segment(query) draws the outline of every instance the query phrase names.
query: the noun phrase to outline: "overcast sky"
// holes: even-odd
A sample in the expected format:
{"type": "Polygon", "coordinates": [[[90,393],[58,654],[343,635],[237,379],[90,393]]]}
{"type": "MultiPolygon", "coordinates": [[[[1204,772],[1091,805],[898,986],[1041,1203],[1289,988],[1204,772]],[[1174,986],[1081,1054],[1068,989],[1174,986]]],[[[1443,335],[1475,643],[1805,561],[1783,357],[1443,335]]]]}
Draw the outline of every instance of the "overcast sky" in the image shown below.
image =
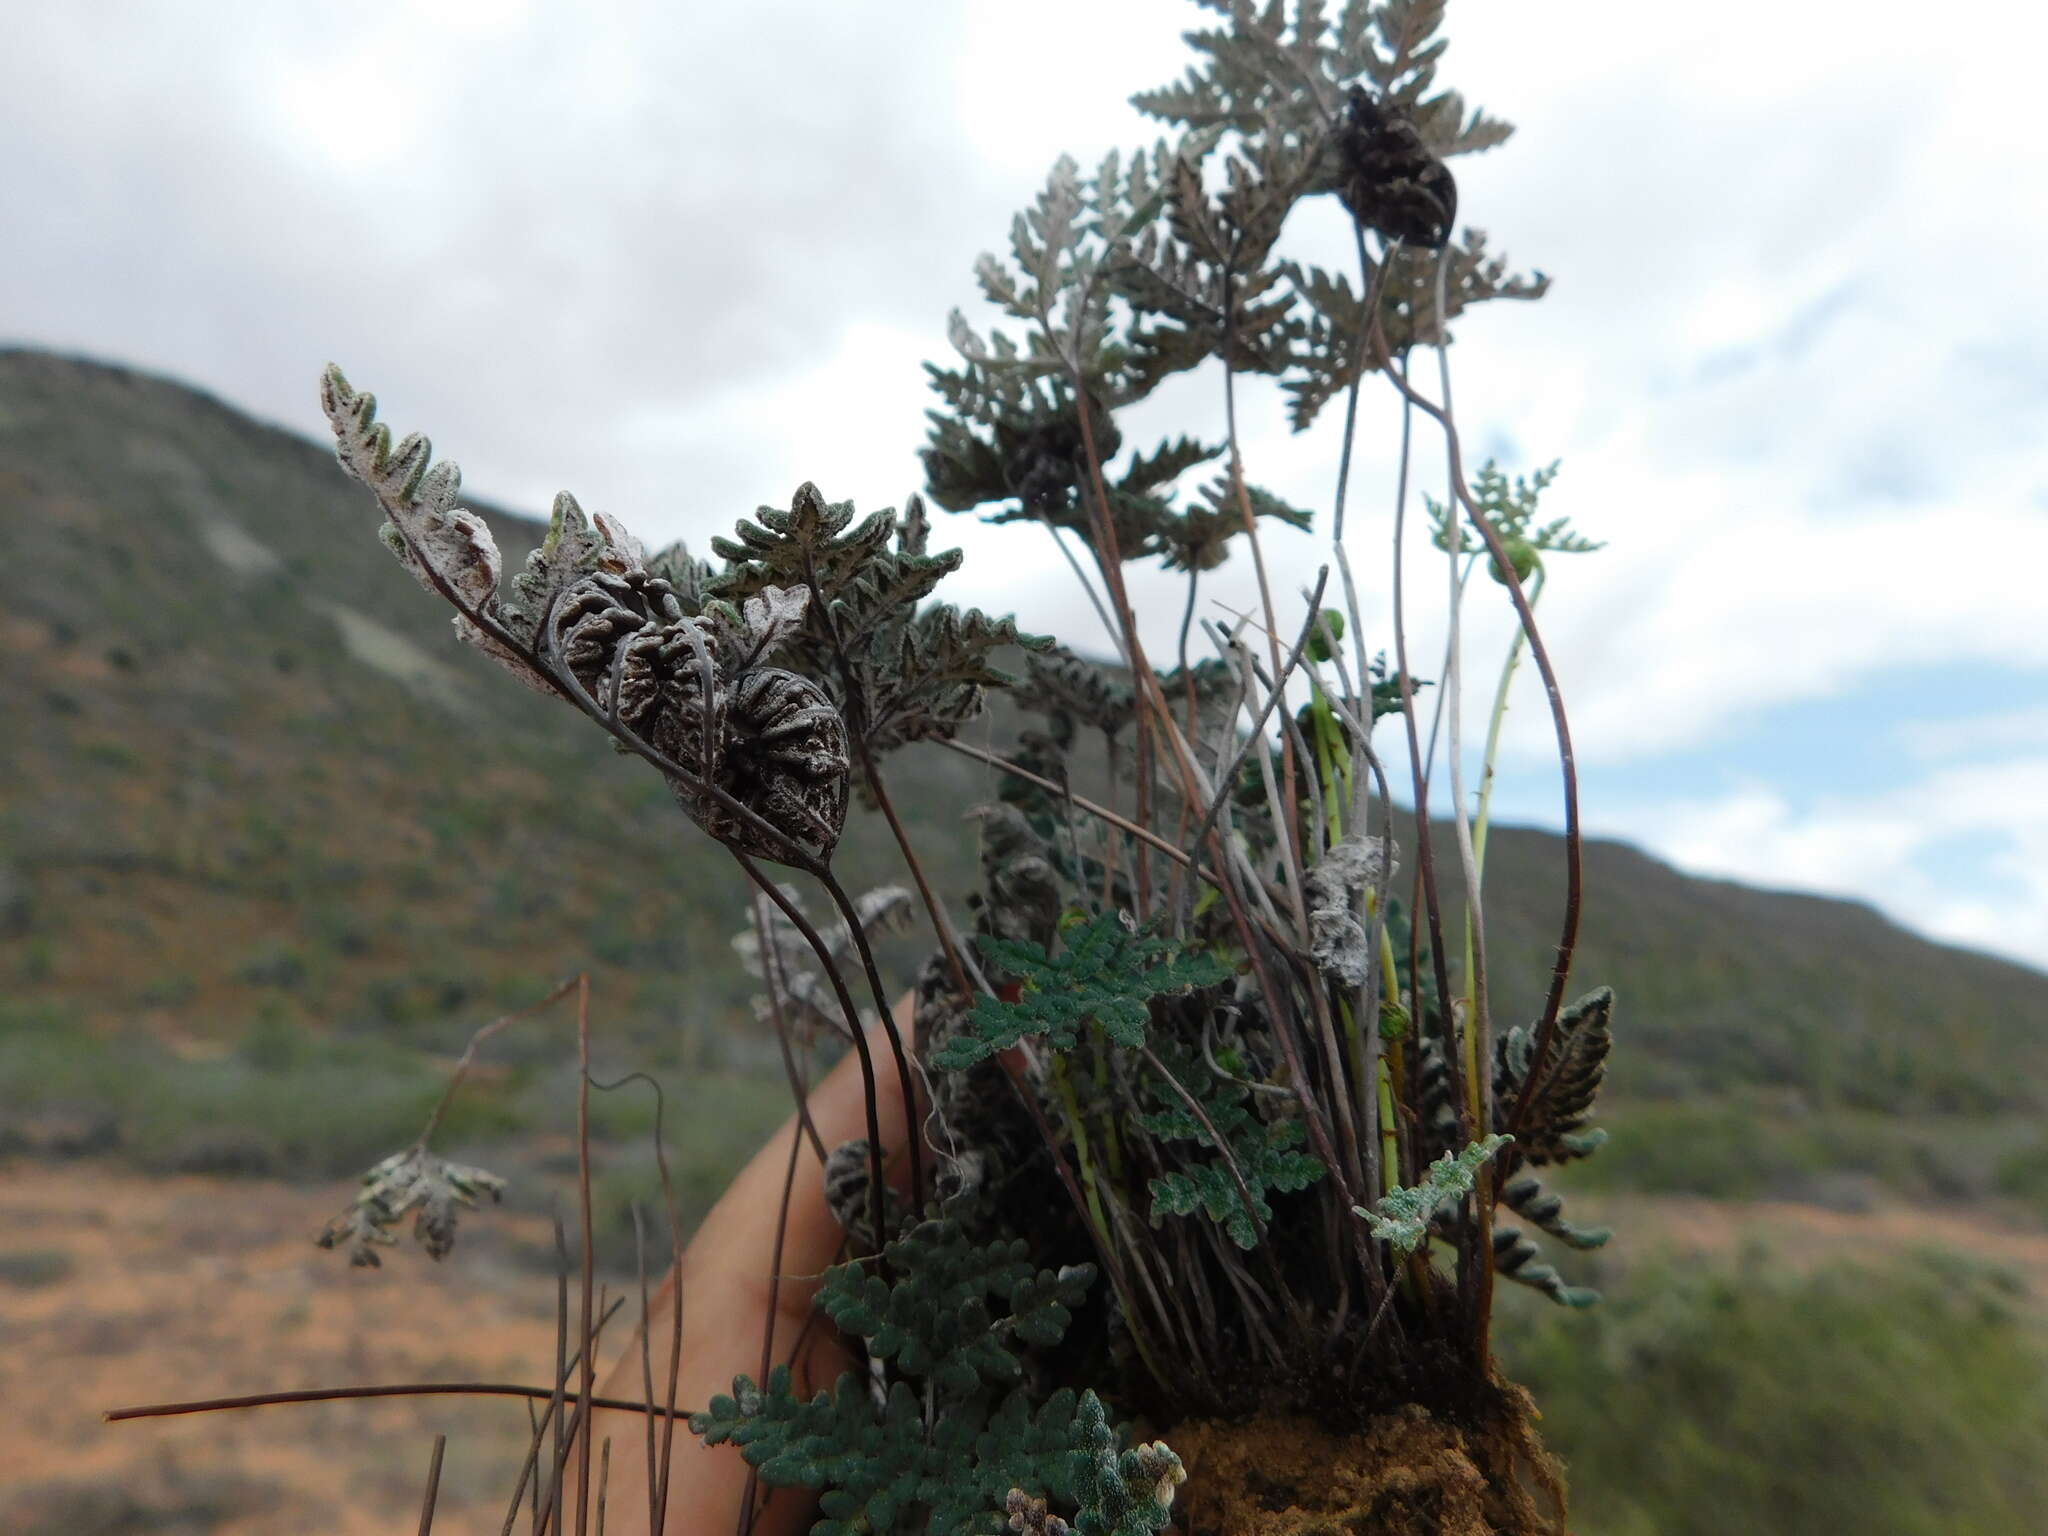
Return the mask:
{"type": "MultiPolygon", "coordinates": [[[[1443,81],[1521,128],[1507,147],[1458,162],[1461,216],[1556,285],[1544,302],[1475,311],[1451,354],[1468,455],[1518,472],[1563,459],[1548,507],[1609,547],[1554,563],[1545,623],[1573,712],[1588,823],[1701,872],[1861,898],[1931,934],[2048,966],[2048,460],[2048,194],[2034,99],[2047,29],[2028,8],[1789,3],[1748,15],[1725,8],[1452,0],[1443,81]]],[[[142,366],[204,387],[256,415],[317,434],[316,373],[332,357],[399,427],[428,430],[477,494],[538,512],[564,486],[656,541],[705,539],[806,479],[865,508],[898,503],[918,484],[927,359],[944,359],[947,310],[984,322],[969,273],[1064,149],[1084,161],[1156,136],[1123,98],[1180,72],[1196,10],[1178,0],[562,5],[454,0],[376,6],[104,1],[15,7],[0,58],[0,152],[9,218],[0,246],[0,336],[142,366]]],[[[938,533],[969,552],[951,595],[1087,642],[1090,613],[1043,532],[944,518],[938,533]]],[[[1349,545],[1381,643],[1397,413],[1383,395],[1367,397],[1349,545]]],[[[1334,432],[1289,438],[1270,393],[1247,392],[1245,450],[1251,477],[1321,510],[1335,478],[1334,432]]],[[[1500,803],[1514,819],[1556,825],[1558,792],[1540,697],[1518,693],[1500,803]]],[[[1191,378],[1146,405],[1129,441],[1220,421],[1216,381],[1191,378]]],[[[1467,666],[1484,673],[1509,632],[1499,590],[1481,583],[1467,666]]],[[[1279,588],[1295,592],[1326,554],[1326,535],[1274,539],[1279,588]]],[[[1341,256],[1340,225],[1311,209],[1288,230],[1300,251],[1341,256]]],[[[1179,584],[1138,580],[1160,636],[1177,627],[1179,584]]]]}

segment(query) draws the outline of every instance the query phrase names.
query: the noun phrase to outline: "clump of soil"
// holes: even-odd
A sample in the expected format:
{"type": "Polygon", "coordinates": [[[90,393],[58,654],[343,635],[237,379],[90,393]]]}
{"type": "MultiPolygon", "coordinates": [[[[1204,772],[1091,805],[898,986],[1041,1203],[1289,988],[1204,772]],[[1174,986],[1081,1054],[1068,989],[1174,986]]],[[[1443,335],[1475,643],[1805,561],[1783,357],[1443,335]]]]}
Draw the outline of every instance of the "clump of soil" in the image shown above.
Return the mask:
{"type": "Polygon", "coordinates": [[[1561,1536],[1565,1529],[1561,1467],[1534,1435],[1527,1395],[1511,1387],[1500,1393],[1500,1413],[1480,1427],[1458,1426],[1414,1405],[1372,1418],[1360,1432],[1340,1435],[1299,1417],[1263,1417],[1246,1422],[1190,1421],[1176,1426],[1167,1439],[1188,1468],[1188,1478],[1175,1505],[1176,1529],[1188,1536],[1561,1536]]]}

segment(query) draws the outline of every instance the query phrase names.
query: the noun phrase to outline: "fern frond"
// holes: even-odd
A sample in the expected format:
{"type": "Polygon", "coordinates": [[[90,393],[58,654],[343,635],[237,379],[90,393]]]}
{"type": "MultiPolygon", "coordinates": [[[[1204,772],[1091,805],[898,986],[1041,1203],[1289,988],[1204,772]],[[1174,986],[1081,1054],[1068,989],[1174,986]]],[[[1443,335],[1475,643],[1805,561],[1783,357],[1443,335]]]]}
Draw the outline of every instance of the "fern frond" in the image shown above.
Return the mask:
{"type": "Polygon", "coordinates": [[[956,1222],[934,1218],[920,1223],[884,1249],[893,1283],[856,1265],[838,1266],[827,1275],[816,1304],[845,1332],[865,1339],[871,1357],[892,1361],[905,1376],[930,1380],[941,1391],[964,1395],[980,1384],[1006,1387],[1020,1380],[1023,1367],[1007,1343],[1013,1337],[1040,1348],[1059,1342],[1094,1275],[1092,1265],[1071,1266],[1057,1272],[1033,1270],[1024,1239],[974,1246],[956,1222]],[[992,1300],[1005,1308],[1000,1318],[990,1310],[992,1300]]]}
{"type": "Polygon", "coordinates": [[[1595,1289],[1568,1285],[1554,1268],[1540,1260],[1540,1249],[1516,1228],[1496,1226],[1493,1237],[1494,1265],[1497,1275],[1539,1291],[1558,1304],[1573,1309],[1585,1309],[1598,1303],[1601,1294],[1595,1289]]]}
{"type": "Polygon", "coordinates": [[[741,519],[732,538],[713,537],[712,548],[730,567],[711,582],[712,591],[728,600],[744,596],[766,585],[810,585],[830,594],[852,584],[886,547],[896,524],[892,508],[871,513],[850,529],[855,513],[853,502],[828,503],[815,485],[807,481],[796,490],[788,509],[760,506],[754,520],[741,519]]]}
{"type": "Polygon", "coordinates": [[[452,1250],[460,1209],[476,1206],[479,1195],[500,1201],[506,1181],[484,1169],[450,1161],[417,1145],[382,1160],[362,1176],[363,1186],[347,1211],[330,1222],[316,1241],[321,1248],[345,1247],[353,1267],[380,1267],[377,1247],[395,1244],[395,1228],[407,1213],[413,1213],[415,1236],[432,1259],[441,1260],[452,1250]]]}
{"type": "Polygon", "coordinates": [[[1615,994],[1604,986],[1578,999],[1559,1013],[1543,1061],[1533,1060],[1539,1032],[1535,1024],[1518,1025],[1502,1034],[1496,1043],[1494,1082],[1496,1119],[1519,1103],[1527,1085],[1533,1082],[1536,1090],[1524,1113],[1514,1153],[1515,1161],[1533,1166],[1559,1164],[1590,1155],[1605,1141],[1605,1133],[1588,1125],[1612,1045],[1611,1022],[1615,994]]]}
{"type": "MultiPolygon", "coordinates": [[[[1200,1213],[1219,1226],[1239,1248],[1251,1250],[1273,1213],[1265,1197],[1270,1192],[1292,1193],[1309,1187],[1328,1171],[1320,1159],[1298,1148],[1307,1134],[1301,1120],[1291,1117],[1262,1122],[1245,1103],[1249,1091],[1244,1086],[1212,1079],[1208,1087],[1191,1089],[1228,1151],[1229,1162],[1220,1157],[1204,1163],[1184,1165],[1149,1180],[1154,1226],[1166,1215],[1185,1216],[1200,1213]]],[[[1139,1118],[1139,1125],[1162,1141],[1185,1140],[1216,1148],[1217,1141],[1180,1099],[1154,1083],[1154,1098],[1167,1107],[1139,1118]]],[[[1182,1077],[1201,1083],[1192,1069],[1182,1077]]]]}
{"type": "Polygon", "coordinates": [[[1114,737],[1130,724],[1135,708],[1135,695],[1130,685],[1100,665],[1056,644],[1026,659],[1026,679],[1011,691],[1017,706],[1051,717],[1061,715],[1114,737]]]}
{"type": "Polygon", "coordinates": [[[961,551],[928,552],[929,525],[921,499],[913,497],[900,524],[894,509],[884,509],[856,522],[853,502],[828,503],[814,484],[800,486],[788,510],[762,507],[754,520],[742,520],[732,539],[714,538],[712,548],[730,564],[703,584],[712,601],[752,603],[781,584],[806,584],[820,594],[793,640],[792,665],[831,691],[851,729],[859,730],[871,760],[911,741],[950,737],[980,710],[986,688],[1008,686],[1014,680],[991,662],[994,652],[1009,647],[1036,648],[1046,642],[1017,630],[1012,620],[925,602],[942,579],[960,566],[961,551]]]}
{"type": "Polygon", "coordinates": [[[958,1035],[933,1056],[933,1064],[947,1071],[963,1071],[1029,1036],[1041,1036],[1054,1051],[1072,1050],[1082,1027],[1093,1023],[1118,1044],[1135,1049],[1145,1044],[1150,999],[1223,981],[1232,969],[1212,954],[1188,950],[1170,940],[1128,927],[1120,914],[1108,913],[1069,929],[1057,958],[1033,942],[979,936],[979,944],[990,963],[1017,977],[1021,988],[1016,1002],[981,994],[976,1000],[971,1032],[958,1035]]]}
{"type": "Polygon", "coordinates": [[[1047,1536],[1062,1522],[1044,1513],[1047,1500],[1075,1510],[1073,1529],[1096,1536],[1149,1536],[1163,1527],[1181,1471],[1177,1456],[1158,1443],[1122,1451],[1103,1404],[1092,1392],[1055,1391],[1036,1408],[1017,1381],[1024,1372],[1012,1346],[1046,1348],[1060,1342],[1093,1274],[1089,1266],[1034,1271],[1022,1242],[972,1244],[954,1220],[942,1217],[924,1221],[887,1245],[888,1281],[853,1262],[827,1272],[818,1305],[844,1329],[863,1338],[870,1359],[889,1362],[894,1379],[879,1400],[866,1377],[847,1371],[833,1390],[800,1400],[786,1366],[773,1369],[763,1385],[742,1376],[689,1421],[706,1446],[733,1444],[768,1486],[817,1489],[820,1515],[812,1536],[995,1536],[1006,1508],[1037,1506],[1047,1536]]]}
{"type": "Polygon", "coordinates": [[[1580,1227],[1562,1218],[1563,1198],[1555,1193],[1546,1191],[1534,1176],[1524,1176],[1508,1183],[1501,1193],[1502,1202],[1542,1230],[1573,1248],[1583,1251],[1601,1248],[1611,1239],[1612,1231],[1605,1227],[1580,1227]]]}
{"type": "Polygon", "coordinates": [[[387,520],[380,530],[380,538],[422,586],[456,606],[456,632],[535,690],[554,695],[556,688],[523,656],[488,631],[498,614],[502,558],[489,527],[479,515],[458,505],[461,471],[451,460],[433,464],[429,439],[410,433],[394,446],[388,428],[377,420],[375,396],[355,390],[337,366],[330,363],[321,374],[321,404],[336,438],[336,457],[344,470],[372,490],[387,520]]]}
{"type": "Polygon", "coordinates": [[[1427,1168],[1423,1181],[1412,1187],[1394,1187],[1376,1201],[1373,1208],[1353,1207],[1354,1213],[1365,1219],[1374,1234],[1404,1257],[1420,1247],[1437,1212],[1460,1201],[1472,1190],[1479,1167],[1513,1137],[1494,1133],[1454,1153],[1446,1153],[1427,1168]]]}

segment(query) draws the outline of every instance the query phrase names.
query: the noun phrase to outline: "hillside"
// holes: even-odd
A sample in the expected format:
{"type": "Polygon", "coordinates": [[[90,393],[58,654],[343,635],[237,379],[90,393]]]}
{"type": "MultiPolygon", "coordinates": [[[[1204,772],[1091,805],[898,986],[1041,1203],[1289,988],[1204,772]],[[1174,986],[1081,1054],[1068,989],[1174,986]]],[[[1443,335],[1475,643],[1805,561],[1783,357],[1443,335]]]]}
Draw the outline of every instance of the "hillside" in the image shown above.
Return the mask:
{"type": "MultiPolygon", "coordinates": [[[[499,1002],[529,999],[570,969],[593,967],[615,1023],[652,1024],[689,1013],[718,1028],[748,1016],[729,946],[741,877],[678,816],[659,781],[466,649],[374,538],[375,511],[322,447],[246,420],[206,396],[120,370],[15,351],[0,354],[0,501],[10,533],[0,705],[14,725],[5,738],[5,956],[15,1006],[48,1004],[99,1030],[141,1020],[170,1038],[232,1039],[257,1018],[285,1018],[339,1031],[425,1032],[499,1002]]],[[[978,771],[946,754],[918,762],[919,801],[935,823],[971,804],[978,771]]],[[[880,826],[859,823],[847,837],[851,884],[886,876],[880,826]]],[[[536,542],[535,524],[485,508],[511,562],[536,542]]],[[[942,841],[964,859],[966,833],[947,828],[942,841]]]]}
{"type": "MultiPolygon", "coordinates": [[[[113,1092],[115,1056],[85,1066],[51,1040],[163,1052],[167,1063],[245,1060],[314,1073],[345,1063],[414,1102],[413,1053],[451,1050],[487,1011],[531,998],[578,966],[594,970],[606,1035],[645,1062],[752,1060],[747,988],[729,951],[741,881],[676,811],[652,774],[452,640],[445,613],[406,578],[374,538],[374,512],[321,446],[257,423],[183,386],[94,363],[0,351],[0,516],[8,532],[0,668],[0,972],[15,1045],[0,1045],[16,1118],[113,1092]]],[[[1622,1105],[1762,1093],[1783,1111],[1881,1115],[1909,1093],[1926,1110],[2019,1116],[2048,1102],[2048,976],[1921,940],[1857,905],[1691,878],[1618,843],[1590,845],[1580,984],[1612,983],[1624,1001],[1615,1085],[1622,1105]]],[[[1545,975],[1562,875],[1556,838],[1511,828],[1496,834],[1488,893],[1498,997],[1509,1016],[1532,1009],[1545,975]]],[[[958,897],[974,855],[966,809],[990,792],[985,771],[937,749],[901,757],[894,773],[945,888],[958,897]]],[[[853,886],[896,876],[884,829],[857,813],[842,856],[853,886]]],[[[489,511],[509,561],[532,546],[535,523],[489,511]]],[[[506,1052],[552,1054],[559,1038],[541,1031],[506,1052]]]]}

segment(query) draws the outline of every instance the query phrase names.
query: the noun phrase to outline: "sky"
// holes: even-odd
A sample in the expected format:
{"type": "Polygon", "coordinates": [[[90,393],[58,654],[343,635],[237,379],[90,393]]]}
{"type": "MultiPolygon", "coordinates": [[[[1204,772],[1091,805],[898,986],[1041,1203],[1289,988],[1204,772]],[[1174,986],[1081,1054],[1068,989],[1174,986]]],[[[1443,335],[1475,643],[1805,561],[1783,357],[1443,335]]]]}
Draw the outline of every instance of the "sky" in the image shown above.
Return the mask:
{"type": "MultiPolygon", "coordinates": [[[[2038,558],[2048,537],[2048,311],[2037,277],[2048,241],[2048,171],[2031,102],[2048,23],[2019,6],[1783,3],[1763,22],[1725,8],[1450,0],[1441,81],[1520,129],[1504,148],[1457,161],[1461,219],[1555,286],[1540,304],[1491,304],[1468,316],[1448,354],[1466,457],[1519,473],[1563,461],[1543,507],[1607,547],[1553,560],[1541,615],[1572,717],[1586,824],[1699,873],[1859,899],[1927,934],[2048,967],[2048,616],[2038,558]]],[[[400,429],[427,429],[477,496],[539,513],[562,487],[657,543],[706,540],[807,479],[864,509],[898,504],[920,484],[926,360],[948,361],[947,312],[988,323],[970,274],[1063,151],[1088,164],[1158,136],[1125,97],[1178,75],[1200,12],[1180,0],[679,4],[430,0],[368,8],[202,0],[20,6],[0,56],[0,150],[11,217],[0,245],[0,340],[92,355],[192,382],[258,417],[320,437],[316,375],[333,358],[400,429]]],[[[967,553],[945,594],[1107,653],[1099,626],[1044,531],[942,516],[937,536],[967,553]]],[[[1384,387],[1363,401],[1347,540],[1374,645],[1383,644],[1399,408],[1384,387]]],[[[1302,506],[1329,507],[1337,420],[1291,437],[1274,394],[1251,384],[1241,396],[1247,473],[1302,506]]],[[[1525,667],[1509,713],[1497,812],[1554,827],[1561,809],[1548,715],[1525,667]]],[[[1184,377],[1131,414],[1127,441],[1221,427],[1220,382],[1184,377]]],[[[1474,737],[1511,625],[1499,588],[1477,583],[1464,638],[1474,737]]],[[[1270,537],[1275,588],[1294,601],[1329,552],[1328,532],[1270,537]]],[[[1154,650],[1170,652],[1183,588],[1144,572],[1132,584],[1154,650]]],[[[1285,242],[1308,260],[1344,261],[1346,236],[1334,209],[1303,209],[1285,242]]],[[[1251,608],[1249,573],[1233,569],[1204,589],[1211,617],[1251,608]]],[[[1440,564],[1415,548],[1408,580],[1441,607],[1440,564]]],[[[1416,655],[1441,661],[1442,613],[1417,612],[1416,655]]],[[[1441,438],[1417,449],[1422,488],[1443,496],[1441,438]]]]}

